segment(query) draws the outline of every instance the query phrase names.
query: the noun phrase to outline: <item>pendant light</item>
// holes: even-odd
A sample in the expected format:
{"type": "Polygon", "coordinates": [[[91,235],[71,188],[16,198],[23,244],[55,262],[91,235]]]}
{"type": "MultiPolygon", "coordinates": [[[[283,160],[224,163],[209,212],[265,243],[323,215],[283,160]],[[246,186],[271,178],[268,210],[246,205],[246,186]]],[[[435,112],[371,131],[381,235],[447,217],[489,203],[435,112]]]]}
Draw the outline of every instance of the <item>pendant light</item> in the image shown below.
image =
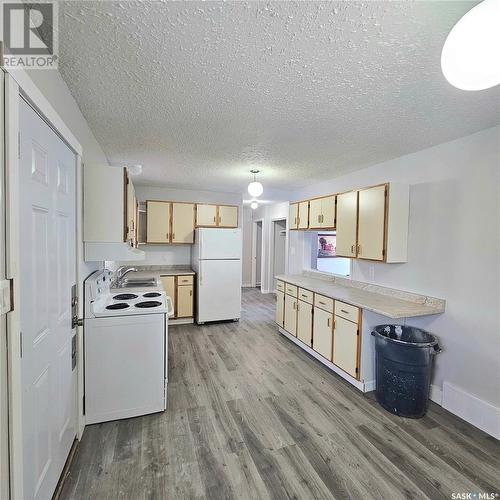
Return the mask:
{"type": "Polygon", "coordinates": [[[452,85],[460,89],[472,91],[486,89],[500,84],[500,59],[498,55],[498,50],[500,46],[500,0],[485,0],[470,10],[457,22],[448,35],[444,44],[441,56],[441,65],[443,74],[452,85]]]}
{"type": "Polygon", "coordinates": [[[258,204],[257,200],[252,200],[250,204],[251,209],[253,209],[253,210],[257,209],[259,205],[258,204]]]}
{"type": "Polygon", "coordinates": [[[253,174],[254,178],[253,182],[249,183],[248,188],[248,192],[251,196],[255,198],[260,196],[263,192],[263,186],[260,182],[256,181],[256,174],[260,172],[259,170],[251,170],[250,172],[253,174]]]}

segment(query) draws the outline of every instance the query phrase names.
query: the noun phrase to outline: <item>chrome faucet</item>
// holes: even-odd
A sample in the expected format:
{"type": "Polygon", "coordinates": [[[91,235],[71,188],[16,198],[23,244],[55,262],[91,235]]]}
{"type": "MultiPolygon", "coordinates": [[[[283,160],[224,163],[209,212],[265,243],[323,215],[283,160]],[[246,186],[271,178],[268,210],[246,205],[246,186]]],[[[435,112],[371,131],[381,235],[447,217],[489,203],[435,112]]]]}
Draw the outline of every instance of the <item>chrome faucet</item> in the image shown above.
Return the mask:
{"type": "Polygon", "coordinates": [[[137,272],[137,268],[128,266],[122,266],[117,269],[116,273],[116,280],[117,286],[121,286],[123,282],[124,277],[129,273],[132,272],[137,272]]]}

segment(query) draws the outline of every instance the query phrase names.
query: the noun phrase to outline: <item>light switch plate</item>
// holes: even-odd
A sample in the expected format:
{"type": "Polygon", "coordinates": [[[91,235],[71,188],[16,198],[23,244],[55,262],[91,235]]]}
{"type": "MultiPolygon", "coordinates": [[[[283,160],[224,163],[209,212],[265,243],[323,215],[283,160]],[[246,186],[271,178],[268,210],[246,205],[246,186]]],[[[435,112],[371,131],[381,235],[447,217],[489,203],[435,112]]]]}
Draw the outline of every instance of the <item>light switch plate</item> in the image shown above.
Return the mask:
{"type": "Polygon", "coordinates": [[[11,311],[11,299],[10,280],[0,280],[0,315],[6,314],[11,311]]]}

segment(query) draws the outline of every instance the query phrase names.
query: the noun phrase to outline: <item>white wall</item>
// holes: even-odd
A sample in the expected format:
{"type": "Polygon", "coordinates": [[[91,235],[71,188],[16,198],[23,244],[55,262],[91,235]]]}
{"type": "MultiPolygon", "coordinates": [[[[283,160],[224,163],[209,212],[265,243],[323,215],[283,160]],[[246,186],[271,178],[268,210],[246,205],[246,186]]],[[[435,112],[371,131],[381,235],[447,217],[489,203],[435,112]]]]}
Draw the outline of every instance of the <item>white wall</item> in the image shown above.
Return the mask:
{"type": "MultiPolygon", "coordinates": [[[[270,205],[262,205],[253,212],[253,220],[263,219],[263,225],[262,233],[263,241],[262,266],[263,271],[262,274],[261,291],[264,293],[270,293],[274,290],[272,271],[273,247],[274,242],[273,227],[272,220],[287,219],[287,239],[288,237],[288,222],[289,202],[283,202],[270,205]]],[[[286,258],[288,262],[288,251],[286,258]]],[[[287,264],[284,269],[287,269],[287,264]]]]}
{"type": "MultiPolygon", "coordinates": [[[[83,149],[82,164],[100,164],[107,165],[108,162],[105,154],[95,137],[66,84],[57,70],[31,70],[26,72],[38,88],[47,99],[77,139],[83,149]]],[[[98,268],[98,263],[81,261],[80,264],[80,273],[83,278],[87,277],[91,272],[98,268]]]]}
{"type": "MultiPolygon", "coordinates": [[[[389,161],[297,191],[294,195],[295,200],[367,186],[387,181],[405,182],[410,184],[409,252],[407,264],[388,264],[353,261],[353,279],[373,282],[383,285],[447,299],[447,308],[445,314],[419,319],[409,319],[408,323],[428,330],[437,335],[444,350],[436,359],[434,384],[441,388],[444,381],[463,391],[495,406],[500,407],[500,245],[499,241],[500,229],[499,203],[500,193],[500,127],[495,127],[457,140],[389,161]]],[[[290,270],[302,268],[311,249],[303,232],[292,232],[290,240],[290,270]]]]}
{"type": "Polygon", "coordinates": [[[242,230],[242,242],[243,246],[242,251],[242,283],[245,288],[251,286],[252,280],[252,209],[248,206],[243,206],[241,214],[242,230]]]}
{"type": "MultiPolygon", "coordinates": [[[[134,182],[136,195],[138,201],[155,200],[178,201],[190,202],[213,203],[239,205],[238,221],[241,228],[242,214],[242,195],[237,193],[229,193],[198,190],[188,190],[162,187],[138,185],[134,182]]],[[[191,265],[191,257],[192,245],[141,245],[140,249],[146,252],[146,260],[135,263],[138,265],[191,265]]]]}

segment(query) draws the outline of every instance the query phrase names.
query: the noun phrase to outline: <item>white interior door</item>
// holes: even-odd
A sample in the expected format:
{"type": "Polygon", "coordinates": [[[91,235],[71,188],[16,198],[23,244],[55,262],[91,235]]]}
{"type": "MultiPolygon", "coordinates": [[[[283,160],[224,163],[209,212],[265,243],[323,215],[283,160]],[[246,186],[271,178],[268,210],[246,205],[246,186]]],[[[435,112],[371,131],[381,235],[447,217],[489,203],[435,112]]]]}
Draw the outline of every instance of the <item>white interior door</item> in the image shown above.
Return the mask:
{"type": "Polygon", "coordinates": [[[75,180],[76,156],[27,103],[21,100],[19,120],[20,130],[20,159],[19,163],[20,195],[20,291],[21,295],[20,314],[22,337],[22,400],[23,482],[25,499],[50,499],[53,493],[76,434],[76,370],[72,372],[71,286],[76,282],[75,255],[75,180]]]}

